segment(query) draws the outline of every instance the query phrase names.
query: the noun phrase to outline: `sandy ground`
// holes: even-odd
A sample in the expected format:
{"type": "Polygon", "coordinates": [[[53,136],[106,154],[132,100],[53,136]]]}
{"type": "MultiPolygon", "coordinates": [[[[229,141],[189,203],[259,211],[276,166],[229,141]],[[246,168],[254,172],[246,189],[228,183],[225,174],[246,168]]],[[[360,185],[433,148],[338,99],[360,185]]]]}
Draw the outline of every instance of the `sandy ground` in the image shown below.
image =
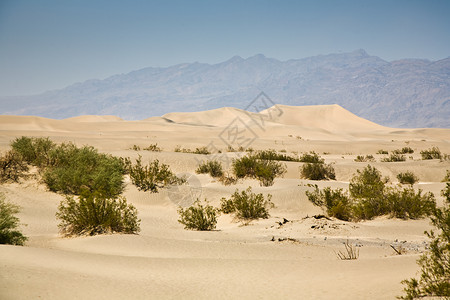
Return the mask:
{"type": "Polygon", "coordinates": [[[1,185],[0,190],[8,200],[22,207],[19,217],[24,225],[21,230],[30,238],[25,247],[0,245],[0,299],[237,299],[393,299],[402,293],[402,280],[416,275],[419,269],[416,261],[427,245],[427,240],[423,232],[431,228],[428,219],[406,221],[384,217],[357,223],[312,218],[323,211],[306,200],[307,183],[345,188],[357,169],[363,169],[367,164],[353,161],[357,155],[372,154],[378,162],[370,163],[395,183],[397,174],[408,170],[414,172],[421,180],[414,187],[433,192],[441,204],[440,190],[445,186],[441,181],[450,167],[450,161],[420,160],[420,151],[438,146],[443,153],[450,153],[450,129],[399,129],[383,127],[360,118],[336,105],[303,107],[277,106],[257,114],[230,108],[194,113],[175,113],[139,121],[125,121],[113,116],[85,116],[62,120],[53,120],[35,117],[0,116],[0,151],[6,151],[12,139],[23,135],[48,137],[57,142],[73,141],[78,145],[93,145],[101,151],[118,156],[135,158],[140,154],[144,162],[156,159],[170,165],[174,172],[190,176],[189,185],[161,190],[158,194],[139,192],[129,181],[124,195],[138,209],[141,220],[141,232],[137,235],[109,235],[90,237],[64,238],[59,235],[55,215],[62,196],[48,191],[33,178],[18,183],[1,185]],[[208,176],[194,174],[199,162],[218,158],[227,168],[232,158],[245,154],[241,152],[227,152],[231,148],[275,149],[289,154],[316,151],[336,168],[336,181],[313,182],[299,179],[299,163],[286,163],[288,172],[271,187],[261,187],[256,180],[244,180],[233,186],[224,186],[208,176]],[[221,197],[228,197],[237,189],[244,189],[251,185],[254,191],[272,195],[275,206],[269,219],[255,221],[245,226],[226,215],[220,216],[216,231],[209,232],[187,231],[178,222],[177,205],[186,206],[197,197],[208,199],[212,205],[219,206],[221,197]],[[379,149],[392,151],[407,146],[415,150],[405,162],[387,163],[379,160],[387,155],[376,154],[379,149]],[[358,247],[360,254],[358,260],[344,261],[337,258],[336,252],[345,250],[343,244],[347,240],[358,247]],[[173,152],[177,146],[188,149],[206,146],[213,154],[207,155],[173,152]],[[135,151],[130,149],[134,144],[143,148],[156,143],[163,152],[135,151]],[[402,255],[397,255],[389,245],[402,246],[408,251],[402,255]],[[285,217],[289,222],[279,225],[285,217]]]}

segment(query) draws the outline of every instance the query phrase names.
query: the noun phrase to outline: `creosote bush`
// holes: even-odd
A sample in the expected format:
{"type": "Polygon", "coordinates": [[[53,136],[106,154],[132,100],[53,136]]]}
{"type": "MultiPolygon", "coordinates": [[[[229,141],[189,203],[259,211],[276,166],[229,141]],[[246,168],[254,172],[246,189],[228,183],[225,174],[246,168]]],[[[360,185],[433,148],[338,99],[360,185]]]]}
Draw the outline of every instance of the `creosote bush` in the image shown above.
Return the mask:
{"type": "Polygon", "coordinates": [[[301,177],[304,178],[311,180],[329,180],[327,179],[335,180],[335,171],[332,165],[331,164],[319,163],[305,163],[301,168],[301,177]]]}
{"type": "Polygon", "coordinates": [[[324,159],[319,156],[318,154],[313,151],[309,152],[311,153],[304,153],[299,159],[300,162],[309,163],[324,163],[324,159]]]}
{"type": "Polygon", "coordinates": [[[18,229],[20,220],[15,216],[19,211],[19,206],[8,202],[6,202],[4,194],[0,194],[0,244],[23,245],[27,239],[18,229]]]}
{"type": "Polygon", "coordinates": [[[437,147],[432,147],[431,149],[420,151],[420,153],[422,157],[423,160],[438,159],[442,159],[442,154],[439,148],[437,147]]]}
{"type": "Polygon", "coordinates": [[[434,208],[431,218],[432,223],[439,231],[439,235],[432,231],[426,233],[431,240],[430,251],[424,253],[418,261],[418,263],[421,268],[421,274],[419,279],[413,278],[401,282],[407,286],[404,288],[405,296],[400,299],[413,299],[429,297],[440,297],[443,299],[450,299],[450,183],[447,183],[446,188],[441,192],[445,199],[445,205],[441,208],[434,208]]]}
{"type": "Polygon", "coordinates": [[[356,162],[373,162],[375,161],[375,157],[374,159],[373,155],[367,155],[365,156],[359,155],[353,160],[356,162]]]}
{"type": "Polygon", "coordinates": [[[397,153],[391,153],[389,157],[381,159],[382,162],[401,162],[406,161],[406,159],[405,155],[397,153]]]}
{"type": "Polygon", "coordinates": [[[198,174],[209,174],[213,177],[220,177],[224,175],[222,164],[218,161],[214,160],[212,161],[208,161],[201,164],[199,166],[196,170],[197,175],[198,174]]]}
{"type": "Polygon", "coordinates": [[[345,192],[341,189],[333,190],[329,187],[319,190],[316,184],[314,190],[306,192],[307,197],[313,204],[324,207],[329,215],[342,220],[361,220],[372,219],[377,216],[386,215],[393,217],[405,219],[417,219],[429,215],[433,210],[436,204],[434,195],[429,192],[424,194],[420,188],[417,192],[411,187],[401,189],[397,188],[386,187],[386,180],[382,178],[381,173],[375,168],[368,165],[363,171],[358,170],[356,175],[352,179],[349,186],[349,193],[345,192]]]}
{"type": "MultiPolygon", "coordinates": [[[[290,161],[299,162],[300,160],[298,157],[290,156],[286,154],[281,154],[272,149],[268,149],[270,150],[264,150],[258,151],[255,153],[255,157],[262,160],[267,160],[286,161],[290,161]]],[[[286,150],[282,150],[279,152],[286,152],[286,150]]]]}
{"type": "Polygon", "coordinates": [[[277,161],[272,160],[260,159],[255,155],[248,155],[238,159],[234,159],[232,165],[233,172],[236,178],[255,178],[260,181],[260,185],[265,186],[269,186],[273,185],[274,179],[279,176],[283,176],[286,171],[286,167],[281,163],[277,161]]]}
{"type": "Polygon", "coordinates": [[[257,194],[252,192],[252,188],[249,187],[241,192],[237,189],[234,194],[232,194],[230,199],[222,198],[221,201],[221,212],[228,214],[234,213],[237,219],[245,221],[250,221],[256,219],[262,218],[267,219],[269,216],[269,209],[274,206],[271,200],[272,196],[268,194],[266,199],[262,193],[257,194]]]}
{"type": "Polygon", "coordinates": [[[92,193],[86,190],[82,192],[78,199],[68,195],[60,204],[56,216],[60,221],[58,226],[62,234],[66,236],[81,235],[93,235],[114,233],[137,234],[140,230],[140,221],[137,216],[137,210],[132,204],[128,204],[124,197],[109,198],[99,193],[92,193]]]}
{"type": "Polygon", "coordinates": [[[412,185],[419,181],[419,179],[413,172],[409,171],[406,172],[397,174],[397,178],[401,184],[408,184],[412,185]]]}
{"type": "Polygon", "coordinates": [[[198,198],[197,201],[191,206],[185,209],[181,207],[177,210],[180,217],[178,221],[179,223],[183,224],[185,229],[190,229],[194,230],[205,231],[214,230],[216,227],[219,210],[208,204],[207,203],[204,207],[200,202],[198,198]]]}
{"type": "Polygon", "coordinates": [[[142,163],[142,159],[140,155],[135,164],[126,163],[128,166],[128,171],[130,175],[132,182],[139,190],[148,191],[154,193],[158,192],[158,189],[173,184],[182,184],[186,182],[186,178],[179,178],[170,170],[168,165],[160,163],[159,160],[155,160],[147,165],[145,167],[142,163]]]}

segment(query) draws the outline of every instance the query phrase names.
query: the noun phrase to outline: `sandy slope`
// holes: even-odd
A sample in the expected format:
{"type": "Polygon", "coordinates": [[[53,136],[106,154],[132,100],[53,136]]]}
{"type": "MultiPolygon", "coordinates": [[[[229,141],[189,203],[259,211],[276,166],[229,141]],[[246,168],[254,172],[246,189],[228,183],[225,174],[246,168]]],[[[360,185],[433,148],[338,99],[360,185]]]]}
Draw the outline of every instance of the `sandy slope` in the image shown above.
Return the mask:
{"type": "MultiPolygon", "coordinates": [[[[224,186],[205,175],[193,175],[190,186],[163,190],[157,194],[143,193],[128,183],[124,196],[138,208],[142,229],[139,235],[112,235],[92,237],[62,238],[58,235],[57,221],[54,216],[62,196],[46,191],[44,186],[31,179],[17,184],[3,184],[0,188],[8,200],[18,204],[23,208],[19,216],[24,224],[23,231],[30,239],[25,247],[0,246],[0,299],[171,299],[175,298],[200,299],[260,298],[315,299],[391,299],[402,292],[401,280],[412,276],[419,270],[415,262],[427,244],[423,231],[430,228],[428,220],[404,221],[382,217],[372,221],[353,223],[338,221],[316,220],[310,216],[321,213],[320,209],[312,205],[305,196],[306,184],[315,182],[299,179],[299,163],[287,163],[288,172],[283,179],[277,179],[272,187],[260,187],[255,180],[245,180],[234,186],[224,186]],[[208,200],[218,207],[221,198],[250,185],[256,191],[272,195],[276,207],[271,212],[271,218],[243,226],[227,216],[220,216],[216,232],[186,231],[177,221],[177,204],[187,205],[192,199],[180,199],[188,193],[208,200]],[[340,261],[334,251],[344,250],[342,243],[347,239],[360,246],[360,258],[355,261],[340,261]],[[407,255],[397,256],[389,245],[402,245],[409,249],[407,255]],[[290,221],[280,227],[283,217],[290,221]],[[291,237],[297,241],[280,240],[291,237]]],[[[219,159],[227,167],[232,158],[243,154],[239,152],[225,152],[229,145],[234,148],[275,149],[298,153],[315,150],[336,168],[337,181],[317,182],[319,186],[345,187],[357,169],[361,169],[367,164],[354,162],[356,155],[373,154],[379,162],[371,163],[395,182],[397,173],[411,170],[420,177],[420,183],[415,187],[438,194],[444,185],[441,181],[450,162],[421,161],[419,151],[435,146],[450,154],[450,129],[396,129],[383,127],[360,118],[337,105],[312,107],[277,106],[258,115],[231,108],[195,113],[175,113],[139,121],[126,121],[110,116],[85,116],[61,120],[53,120],[35,117],[0,116],[0,151],[6,151],[11,140],[22,135],[33,136],[48,136],[57,142],[72,141],[80,145],[89,144],[114,155],[136,157],[140,154],[145,162],[156,158],[170,165],[175,172],[193,174],[200,160],[219,159]],[[406,146],[413,148],[412,159],[399,163],[381,163],[377,151],[381,149],[392,151],[406,146]],[[173,152],[176,146],[192,149],[206,145],[213,153],[209,156],[173,152]],[[129,150],[135,144],[142,148],[155,143],[164,149],[162,153],[129,150]]]]}

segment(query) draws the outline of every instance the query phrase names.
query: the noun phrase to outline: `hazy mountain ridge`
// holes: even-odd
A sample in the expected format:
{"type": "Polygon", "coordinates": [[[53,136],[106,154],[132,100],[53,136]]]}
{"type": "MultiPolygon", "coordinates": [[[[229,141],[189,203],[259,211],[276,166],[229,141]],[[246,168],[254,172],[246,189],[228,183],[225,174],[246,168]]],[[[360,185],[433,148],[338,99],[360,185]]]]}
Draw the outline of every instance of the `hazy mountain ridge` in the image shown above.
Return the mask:
{"type": "Polygon", "coordinates": [[[284,61],[268,58],[260,54],[246,59],[236,56],[224,62],[212,65],[201,63],[181,64],[165,68],[146,68],[125,74],[115,75],[103,80],[90,80],[36,96],[5,98],[0,98],[2,105],[1,114],[35,115],[52,118],[65,118],[80,115],[116,115],[125,119],[143,119],[153,116],[160,116],[170,112],[207,110],[227,106],[245,109],[260,92],[264,91],[274,103],[294,105],[338,104],[359,116],[380,124],[393,127],[450,127],[450,58],[433,62],[425,60],[407,59],[389,62],[368,54],[362,49],[350,53],[332,54],[284,61]]]}

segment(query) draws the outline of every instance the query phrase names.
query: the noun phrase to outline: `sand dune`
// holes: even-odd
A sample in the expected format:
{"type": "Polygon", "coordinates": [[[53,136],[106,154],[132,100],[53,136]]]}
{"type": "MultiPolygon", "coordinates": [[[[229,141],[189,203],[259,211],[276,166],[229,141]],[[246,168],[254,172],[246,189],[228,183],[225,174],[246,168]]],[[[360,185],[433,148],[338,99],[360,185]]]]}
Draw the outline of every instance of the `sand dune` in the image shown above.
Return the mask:
{"type": "Polygon", "coordinates": [[[297,107],[281,105],[258,114],[230,108],[191,113],[173,113],[138,121],[126,121],[113,116],[84,116],[61,120],[54,120],[36,117],[0,116],[0,152],[7,150],[12,139],[23,135],[49,137],[56,142],[71,141],[79,145],[93,145],[101,151],[118,156],[136,158],[141,155],[144,162],[158,159],[179,174],[190,174],[198,185],[195,196],[208,199],[212,205],[219,206],[221,197],[228,197],[236,190],[252,186],[255,192],[272,195],[275,206],[269,219],[256,221],[245,227],[227,215],[219,216],[217,231],[207,232],[186,231],[177,221],[178,196],[191,192],[190,188],[177,190],[165,189],[155,194],[138,191],[127,177],[124,195],[138,210],[141,221],[140,235],[110,235],[90,237],[63,238],[59,235],[55,213],[63,196],[47,191],[44,185],[31,178],[21,182],[0,185],[0,191],[10,201],[22,206],[19,216],[23,224],[22,230],[30,239],[25,247],[0,246],[0,299],[209,299],[213,298],[228,299],[392,299],[402,293],[401,280],[414,276],[419,269],[416,260],[424,250],[427,240],[423,232],[431,228],[428,219],[405,221],[383,217],[370,221],[355,223],[336,220],[317,220],[310,217],[324,212],[307,200],[305,192],[311,188],[306,184],[317,184],[321,187],[345,188],[357,169],[363,169],[367,164],[353,161],[357,155],[373,155],[377,161],[372,164],[395,183],[398,172],[413,171],[421,181],[414,187],[435,193],[440,204],[443,198],[438,194],[445,185],[441,181],[450,167],[450,161],[421,160],[420,151],[436,146],[444,153],[450,153],[450,129],[403,129],[383,127],[358,117],[336,105],[297,107]],[[218,158],[229,170],[231,159],[246,153],[226,151],[230,144],[234,148],[275,149],[289,154],[315,151],[335,167],[337,180],[317,182],[299,179],[299,163],[289,161],[284,178],[277,178],[272,187],[261,187],[256,180],[246,179],[233,186],[224,186],[207,175],[196,175],[195,171],[200,161],[218,158]],[[392,151],[407,146],[415,150],[405,162],[386,163],[379,160],[387,155],[376,154],[381,149],[392,151]],[[343,242],[347,239],[360,246],[360,259],[353,261],[340,261],[334,251],[343,250],[343,242]],[[206,146],[213,152],[209,155],[173,152],[176,146],[189,149],[206,146]],[[406,255],[396,255],[389,244],[403,242],[410,248],[406,255]],[[163,152],[131,151],[133,144],[142,147],[157,143],[163,152]],[[279,226],[284,217],[290,222],[279,226]],[[295,241],[278,241],[289,237],[295,241]]]}

